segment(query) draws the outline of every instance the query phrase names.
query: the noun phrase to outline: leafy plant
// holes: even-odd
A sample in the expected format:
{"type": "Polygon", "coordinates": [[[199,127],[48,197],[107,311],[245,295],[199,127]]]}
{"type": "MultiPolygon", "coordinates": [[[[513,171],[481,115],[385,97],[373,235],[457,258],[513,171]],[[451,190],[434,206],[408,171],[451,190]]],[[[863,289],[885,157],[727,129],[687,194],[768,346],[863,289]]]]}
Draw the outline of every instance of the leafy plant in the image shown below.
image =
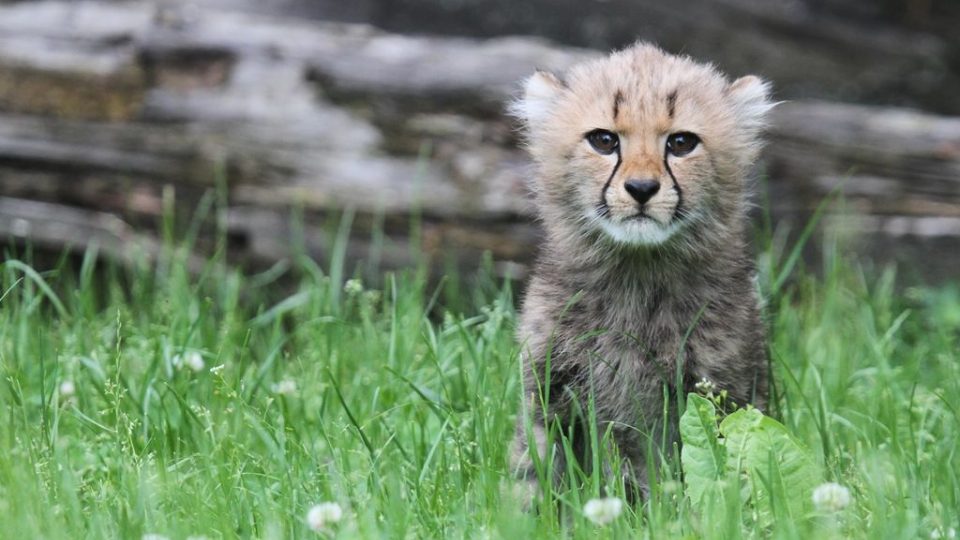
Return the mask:
{"type": "Polygon", "coordinates": [[[823,479],[823,474],[809,450],[788,432],[785,426],[755,409],[740,409],[724,418],[718,425],[717,410],[712,400],[692,393],[687,396],[686,409],[680,421],[680,430],[683,447],[681,457],[687,494],[694,508],[701,508],[706,515],[718,508],[728,508],[735,503],[741,507],[741,514],[762,528],[771,527],[775,521],[786,520],[796,522],[811,514],[811,492],[823,479]]]}

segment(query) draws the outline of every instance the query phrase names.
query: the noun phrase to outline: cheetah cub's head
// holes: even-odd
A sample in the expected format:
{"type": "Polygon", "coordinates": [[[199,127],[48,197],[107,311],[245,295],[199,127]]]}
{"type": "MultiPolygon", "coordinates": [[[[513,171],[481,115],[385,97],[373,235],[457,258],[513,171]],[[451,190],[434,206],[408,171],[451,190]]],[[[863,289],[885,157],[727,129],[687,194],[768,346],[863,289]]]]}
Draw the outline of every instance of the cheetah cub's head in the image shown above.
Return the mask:
{"type": "Polygon", "coordinates": [[[745,205],[744,177],[759,148],[759,137],[767,111],[774,105],[768,99],[769,85],[753,75],[731,82],[711,66],[666,53],[653,45],[639,43],[608,57],[576,66],[560,77],[540,70],[525,81],[525,94],[512,108],[525,126],[529,150],[542,170],[534,190],[539,208],[548,227],[559,227],[574,234],[596,233],[617,243],[638,246],[660,245],[697,228],[726,229],[743,218],[745,205]]]}

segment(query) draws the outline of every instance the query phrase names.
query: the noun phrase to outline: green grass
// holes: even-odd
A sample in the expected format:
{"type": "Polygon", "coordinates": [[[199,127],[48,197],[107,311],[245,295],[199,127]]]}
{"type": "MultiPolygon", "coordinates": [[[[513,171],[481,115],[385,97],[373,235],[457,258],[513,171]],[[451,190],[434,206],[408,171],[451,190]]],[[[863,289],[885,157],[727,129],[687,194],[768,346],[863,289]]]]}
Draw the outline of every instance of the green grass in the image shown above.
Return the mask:
{"type": "MultiPolygon", "coordinates": [[[[762,286],[767,292],[777,399],[771,411],[811,453],[827,478],[850,488],[854,503],[838,514],[809,514],[759,530],[736,504],[710,511],[692,506],[685,497],[676,463],[671,463],[648,501],[629,507],[610,525],[601,529],[582,517],[582,504],[607,486],[601,475],[581,476],[533,513],[506,496],[507,452],[519,403],[519,370],[513,332],[516,314],[511,289],[489,280],[458,300],[431,287],[417,271],[384,276],[382,291],[342,285],[342,256],[325,269],[299,258],[285,277],[295,285],[278,287],[271,272],[245,277],[214,259],[199,276],[186,273],[180,252],[169,252],[165,263],[126,270],[96,263],[91,251],[76,270],[42,271],[10,259],[0,267],[0,524],[4,538],[136,538],[155,533],[171,538],[311,538],[305,517],[312,504],[334,500],[344,508],[344,519],[320,536],[386,538],[699,538],[776,537],[927,538],[960,526],[960,466],[956,446],[960,425],[960,295],[957,288],[896,290],[891,271],[871,277],[830,250],[818,278],[797,268],[789,281],[779,277],[794,265],[773,246],[762,258],[762,286]],[[205,366],[198,371],[175,364],[198,353],[205,366]]],[[[783,497],[810,497],[787,490],[783,497]]]]}

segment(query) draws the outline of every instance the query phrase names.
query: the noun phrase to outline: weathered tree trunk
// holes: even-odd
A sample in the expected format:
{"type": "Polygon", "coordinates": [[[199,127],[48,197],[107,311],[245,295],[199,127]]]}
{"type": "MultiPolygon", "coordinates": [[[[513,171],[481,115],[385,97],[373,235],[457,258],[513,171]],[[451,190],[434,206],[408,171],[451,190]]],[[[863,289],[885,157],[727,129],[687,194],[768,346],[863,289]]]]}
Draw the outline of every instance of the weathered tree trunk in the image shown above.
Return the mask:
{"type": "MultiPolygon", "coordinates": [[[[179,209],[194,207],[203,193],[225,185],[228,230],[234,260],[264,265],[291,254],[291,209],[302,208],[308,250],[321,258],[329,248],[325,231],[331,213],[348,207],[356,212],[351,255],[396,267],[413,261],[406,243],[413,214],[423,223],[422,250],[439,262],[450,257],[469,267],[486,251],[514,274],[531,260],[540,236],[525,192],[530,167],[502,110],[522,78],[537,67],[558,70],[599,53],[553,46],[527,37],[480,40],[402,36],[355,25],[311,23],[211,9],[172,10],[148,4],[44,2],[0,6],[0,236],[27,236],[48,246],[80,246],[90,238],[120,259],[136,249],[154,252],[164,189],[173,189],[179,209]],[[387,242],[375,239],[382,226],[387,242]]],[[[877,245],[953,247],[950,255],[937,258],[946,272],[960,259],[960,120],[908,111],[816,102],[783,103],[775,112],[764,164],[774,218],[802,222],[837,185],[862,217],[844,222],[846,228],[866,233],[865,250],[877,245]]]]}

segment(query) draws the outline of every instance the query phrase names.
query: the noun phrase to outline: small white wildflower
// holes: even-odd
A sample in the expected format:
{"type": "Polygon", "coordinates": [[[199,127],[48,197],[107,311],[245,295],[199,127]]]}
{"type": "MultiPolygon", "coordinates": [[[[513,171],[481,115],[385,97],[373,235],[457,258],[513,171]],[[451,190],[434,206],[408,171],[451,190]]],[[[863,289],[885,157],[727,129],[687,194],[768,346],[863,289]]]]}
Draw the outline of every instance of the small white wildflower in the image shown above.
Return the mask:
{"type": "Polygon", "coordinates": [[[325,530],[328,525],[338,523],[342,518],[343,512],[341,506],[334,502],[325,502],[313,506],[309,509],[306,519],[308,526],[314,531],[319,532],[325,530]]]}
{"type": "Polygon", "coordinates": [[[613,497],[594,499],[589,500],[584,506],[583,510],[584,516],[596,525],[605,525],[613,521],[622,513],[623,503],[621,499],[613,497]]]}
{"type": "Polygon", "coordinates": [[[838,512],[850,505],[852,498],[849,489],[837,483],[829,482],[821,485],[814,489],[812,495],[812,499],[815,506],[820,512],[833,513],[838,512]]]}
{"type": "Polygon", "coordinates": [[[205,362],[199,352],[192,351],[187,354],[185,360],[186,365],[194,372],[199,372],[203,370],[205,366],[205,362]]]}
{"type": "Polygon", "coordinates": [[[188,351],[183,356],[179,355],[175,355],[172,359],[172,365],[177,369],[188,368],[195,372],[199,372],[203,370],[205,366],[205,363],[200,353],[196,351],[188,351]]]}
{"type": "Polygon", "coordinates": [[[287,396],[295,394],[297,390],[297,385],[295,381],[290,379],[285,379],[271,385],[271,388],[274,393],[280,395],[287,395],[287,396]]]}
{"type": "Polygon", "coordinates": [[[76,390],[75,383],[71,380],[63,380],[59,386],[59,394],[61,398],[66,400],[71,398],[75,396],[76,390]]]}
{"type": "Polygon", "coordinates": [[[351,279],[346,281],[343,288],[344,292],[351,296],[356,295],[363,292],[363,286],[361,280],[357,279],[351,279]]]}
{"type": "Polygon", "coordinates": [[[702,378],[700,381],[695,384],[695,389],[698,393],[706,395],[714,393],[716,387],[714,383],[706,378],[702,378]]]}
{"type": "Polygon", "coordinates": [[[210,373],[217,374],[222,371],[225,367],[225,364],[219,364],[221,365],[214,366],[209,369],[210,373]]]}

